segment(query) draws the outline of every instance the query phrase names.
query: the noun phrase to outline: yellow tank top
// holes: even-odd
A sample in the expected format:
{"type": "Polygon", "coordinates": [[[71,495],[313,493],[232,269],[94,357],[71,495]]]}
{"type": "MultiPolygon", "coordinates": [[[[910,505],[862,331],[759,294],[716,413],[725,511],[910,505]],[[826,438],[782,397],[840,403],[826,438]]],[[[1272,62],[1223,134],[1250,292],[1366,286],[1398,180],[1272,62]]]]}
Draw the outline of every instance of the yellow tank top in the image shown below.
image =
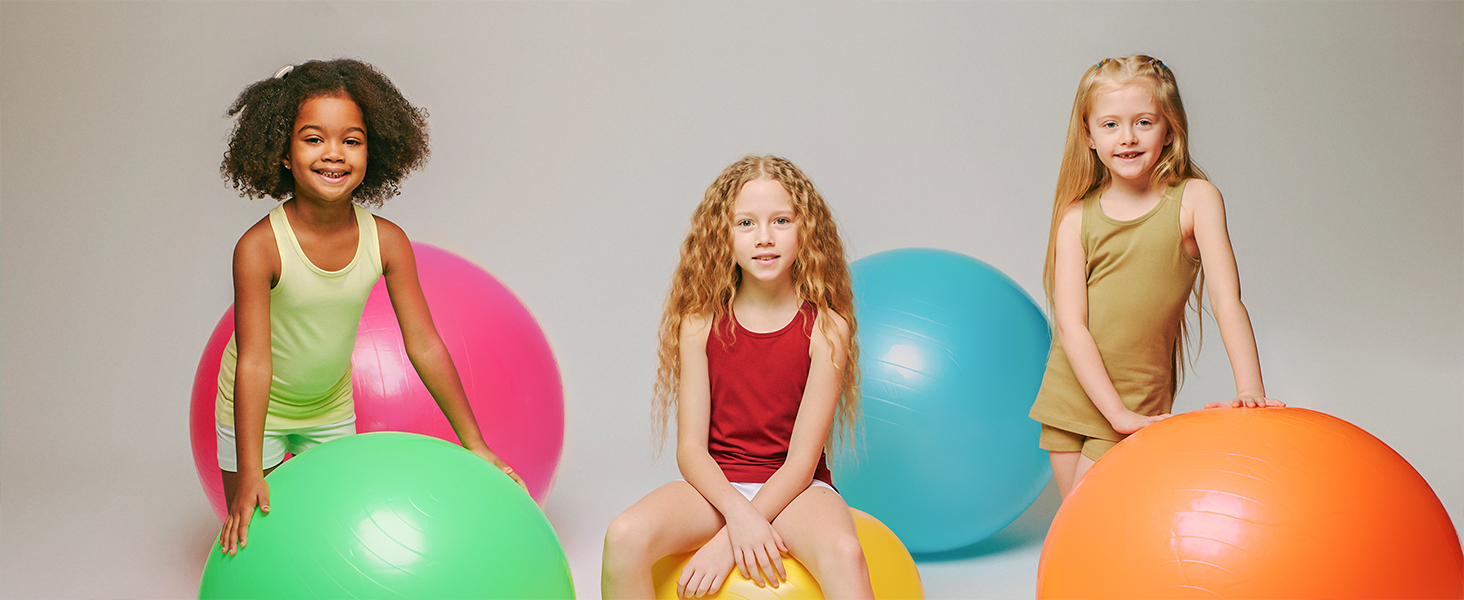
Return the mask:
{"type": "MultiPolygon", "coordinates": [[[[270,292],[270,319],[272,378],[265,429],[273,431],[327,425],[342,422],[354,414],[351,383],[351,362],[357,331],[367,297],[383,272],[376,226],[372,213],[353,204],[358,227],[358,246],[352,262],[338,271],[325,271],[312,264],[299,245],[281,204],[270,211],[269,218],[281,260],[280,277],[270,292]]],[[[234,427],[234,384],[238,355],[235,337],[231,336],[222,358],[216,403],[216,420],[226,427],[234,427]]]]}
{"type": "MultiPolygon", "coordinates": [[[[1140,414],[1153,415],[1171,411],[1176,385],[1174,354],[1186,305],[1201,264],[1184,249],[1179,220],[1184,180],[1167,187],[1155,209],[1131,221],[1116,221],[1103,213],[1096,192],[1083,199],[1081,241],[1085,253],[1089,327],[1111,380],[1127,407],[1140,414]]],[[[1089,437],[1117,441],[1126,436],[1115,432],[1078,383],[1057,336],[1053,337],[1046,373],[1029,416],[1039,422],[1089,437]]]]}

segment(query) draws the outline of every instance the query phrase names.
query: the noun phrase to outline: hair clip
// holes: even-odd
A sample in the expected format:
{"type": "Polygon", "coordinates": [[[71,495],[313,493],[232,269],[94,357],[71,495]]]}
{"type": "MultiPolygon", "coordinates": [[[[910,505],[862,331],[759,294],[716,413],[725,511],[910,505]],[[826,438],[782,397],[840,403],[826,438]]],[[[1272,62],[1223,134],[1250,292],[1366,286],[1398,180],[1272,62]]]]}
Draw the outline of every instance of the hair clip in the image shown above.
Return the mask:
{"type": "Polygon", "coordinates": [[[276,72],[273,77],[275,79],[282,79],[294,70],[294,65],[285,65],[276,72]]]}
{"type": "Polygon", "coordinates": [[[1100,68],[1104,66],[1107,63],[1115,59],[1111,58],[1104,58],[1099,61],[1096,66],[1100,68]]]}
{"type": "Polygon", "coordinates": [[[1166,67],[1161,59],[1152,58],[1147,62],[1151,66],[1160,68],[1164,68],[1166,67]]]}

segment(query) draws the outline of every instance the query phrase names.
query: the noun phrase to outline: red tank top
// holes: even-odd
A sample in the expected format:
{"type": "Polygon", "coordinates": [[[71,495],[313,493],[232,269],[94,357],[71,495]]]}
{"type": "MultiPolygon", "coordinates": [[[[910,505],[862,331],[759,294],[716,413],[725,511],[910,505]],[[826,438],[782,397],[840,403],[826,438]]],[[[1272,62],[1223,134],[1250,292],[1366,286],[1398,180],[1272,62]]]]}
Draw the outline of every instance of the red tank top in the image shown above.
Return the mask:
{"type": "MultiPolygon", "coordinates": [[[[764,483],[786,460],[791,436],[810,370],[810,344],[817,308],[805,302],[790,323],[777,331],[765,333],[752,332],[738,324],[730,311],[718,320],[708,338],[706,350],[710,383],[711,403],[708,450],[730,482],[764,483]]],[[[821,454],[813,478],[833,485],[825,457],[821,454]]]]}

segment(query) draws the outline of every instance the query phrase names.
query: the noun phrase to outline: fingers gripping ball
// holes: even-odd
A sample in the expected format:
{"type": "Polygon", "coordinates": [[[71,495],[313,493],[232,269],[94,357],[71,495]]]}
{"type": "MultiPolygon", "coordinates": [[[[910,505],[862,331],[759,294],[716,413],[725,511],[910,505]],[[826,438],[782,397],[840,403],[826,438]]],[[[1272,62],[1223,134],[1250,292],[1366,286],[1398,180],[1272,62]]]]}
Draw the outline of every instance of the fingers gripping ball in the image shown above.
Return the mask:
{"type": "MultiPolygon", "coordinates": [[[[413,243],[419,279],[435,325],[452,358],[484,438],[491,448],[524,479],[530,494],[541,503],[551,487],[560,456],[564,429],[563,399],[560,375],[547,339],[526,307],[496,278],[461,257],[429,245],[413,243]]],[[[353,356],[353,391],[359,432],[400,431],[429,435],[453,442],[459,440],[410,363],[384,282],[377,282],[364,308],[353,356]]],[[[193,454],[199,478],[216,513],[222,521],[227,514],[217,460],[214,408],[222,353],[233,333],[233,310],[230,306],[212,333],[200,361],[193,386],[190,422],[193,454]]]]}
{"type": "Polygon", "coordinates": [[[370,433],[333,440],[287,462],[269,476],[272,510],[266,515],[257,511],[251,524],[248,546],[231,557],[214,544],[200,583],[199,598],[572,598],[574,590],[565,555],[549,522],[527,494],[497,468],[464,449],[436,438],[404,433],[370,433]]]}
{"type": "Polygon", "coordinates": [[[912,552],[938,552],[971,545],[1004,528],[1024,512],[1043,490],[1052,473],[1047,453],[1038,448],[1039,425],[1027,416],[1042,379],[1050,343],[1048,323],[1030,296],[1000,271],[976,259],[953,252],[930,249],[900,249],[870,255],[852,264],[862,383],[863,430],[857,456],[841,453],[830,463],[848,504],[881,516],[912,552]]]}
{"type": "MultiPolygon", "coordinates": [[[[915,563],[898,537],[881,522],[868,514],[852,508],[857,534],[864,552],[875,597],[880,600],[919,599],[924,597],[922,583],[915,563]]],[[[783,555],[783,561],[788,578],[776,588],[768,587],[761,588],[734,568],[718,591],[706,597],[713,599],[748,599],[820,600],[824,598],[822,589],[803,565],[788,555],[783,555]]],[[[653,577],[657,600],[672,600],[677,598],[676,590],[678,578],[695,553],[691,552],[665,557],[653,566],[653,577]]]]}
{"type": "Polygon", "coordinates": [[[1074,488],[1053,520],[1039,563],[1038,598],[1464,598],[1464,556],[1451,519],[1429,485],[1399,454],[1360,428],[1327,414],[1298,408],[1204,410],[1183,414],[1144,428],[1103,456],[1074,488]]]}

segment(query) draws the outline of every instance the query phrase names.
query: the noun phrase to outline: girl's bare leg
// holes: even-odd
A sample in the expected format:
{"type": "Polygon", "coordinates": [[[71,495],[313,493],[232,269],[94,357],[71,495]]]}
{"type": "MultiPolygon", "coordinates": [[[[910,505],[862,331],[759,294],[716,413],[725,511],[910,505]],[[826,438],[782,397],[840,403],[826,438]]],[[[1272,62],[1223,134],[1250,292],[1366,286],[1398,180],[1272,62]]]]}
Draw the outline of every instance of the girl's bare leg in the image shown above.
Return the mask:
{"type": "Polygon", "coordinates": [[[835,491],[822,487],[810,487],[794,499],[773,522],[773,526],[787,546],[790,553],[806,567],[819,583],[827,598],[872,599],[873,595],[866,561],[856,533],[854,521],[846,502],[835,491]]]}
{"type": "Polygon", "coordinates": [[[1080,452],[1057,452],[1053,451],[1049,453],[1056,484],[1061,497],[1066,498],[1076,483],[1095,462],[1080,452]]]}
{"type": "Polygon", "coordinates": [[[1065,498],[1076,481],[1078,460],[1081,455],[1081,452],[1064,452],[1050,451],[1049,455],[1053,473],[1053,477],[1059,491],[1060,497],[1065,498]]]}
{"type": "Polygon", "coordinates": [[[715,535],[725,525],[722,516],[695,488],[685,481],[675,481],[656,489],[614,519],[607,530],[602,561],[602,597],[608,600],[619,598],[650,598],[654,596],[651,568],[656,561],[665,556],[695,550],[715,535]]]}
{"type": "MultiPolygon", "coordinates": [[[[1078,457],[1077,466],[1073,482],[1073,487],[1080,481],[1085,474],[1095,463],[1095,461],[1080,452],[1078,457]]],[[[1071,486],[1068,491],[1071,491],[1071,486]]]]}

